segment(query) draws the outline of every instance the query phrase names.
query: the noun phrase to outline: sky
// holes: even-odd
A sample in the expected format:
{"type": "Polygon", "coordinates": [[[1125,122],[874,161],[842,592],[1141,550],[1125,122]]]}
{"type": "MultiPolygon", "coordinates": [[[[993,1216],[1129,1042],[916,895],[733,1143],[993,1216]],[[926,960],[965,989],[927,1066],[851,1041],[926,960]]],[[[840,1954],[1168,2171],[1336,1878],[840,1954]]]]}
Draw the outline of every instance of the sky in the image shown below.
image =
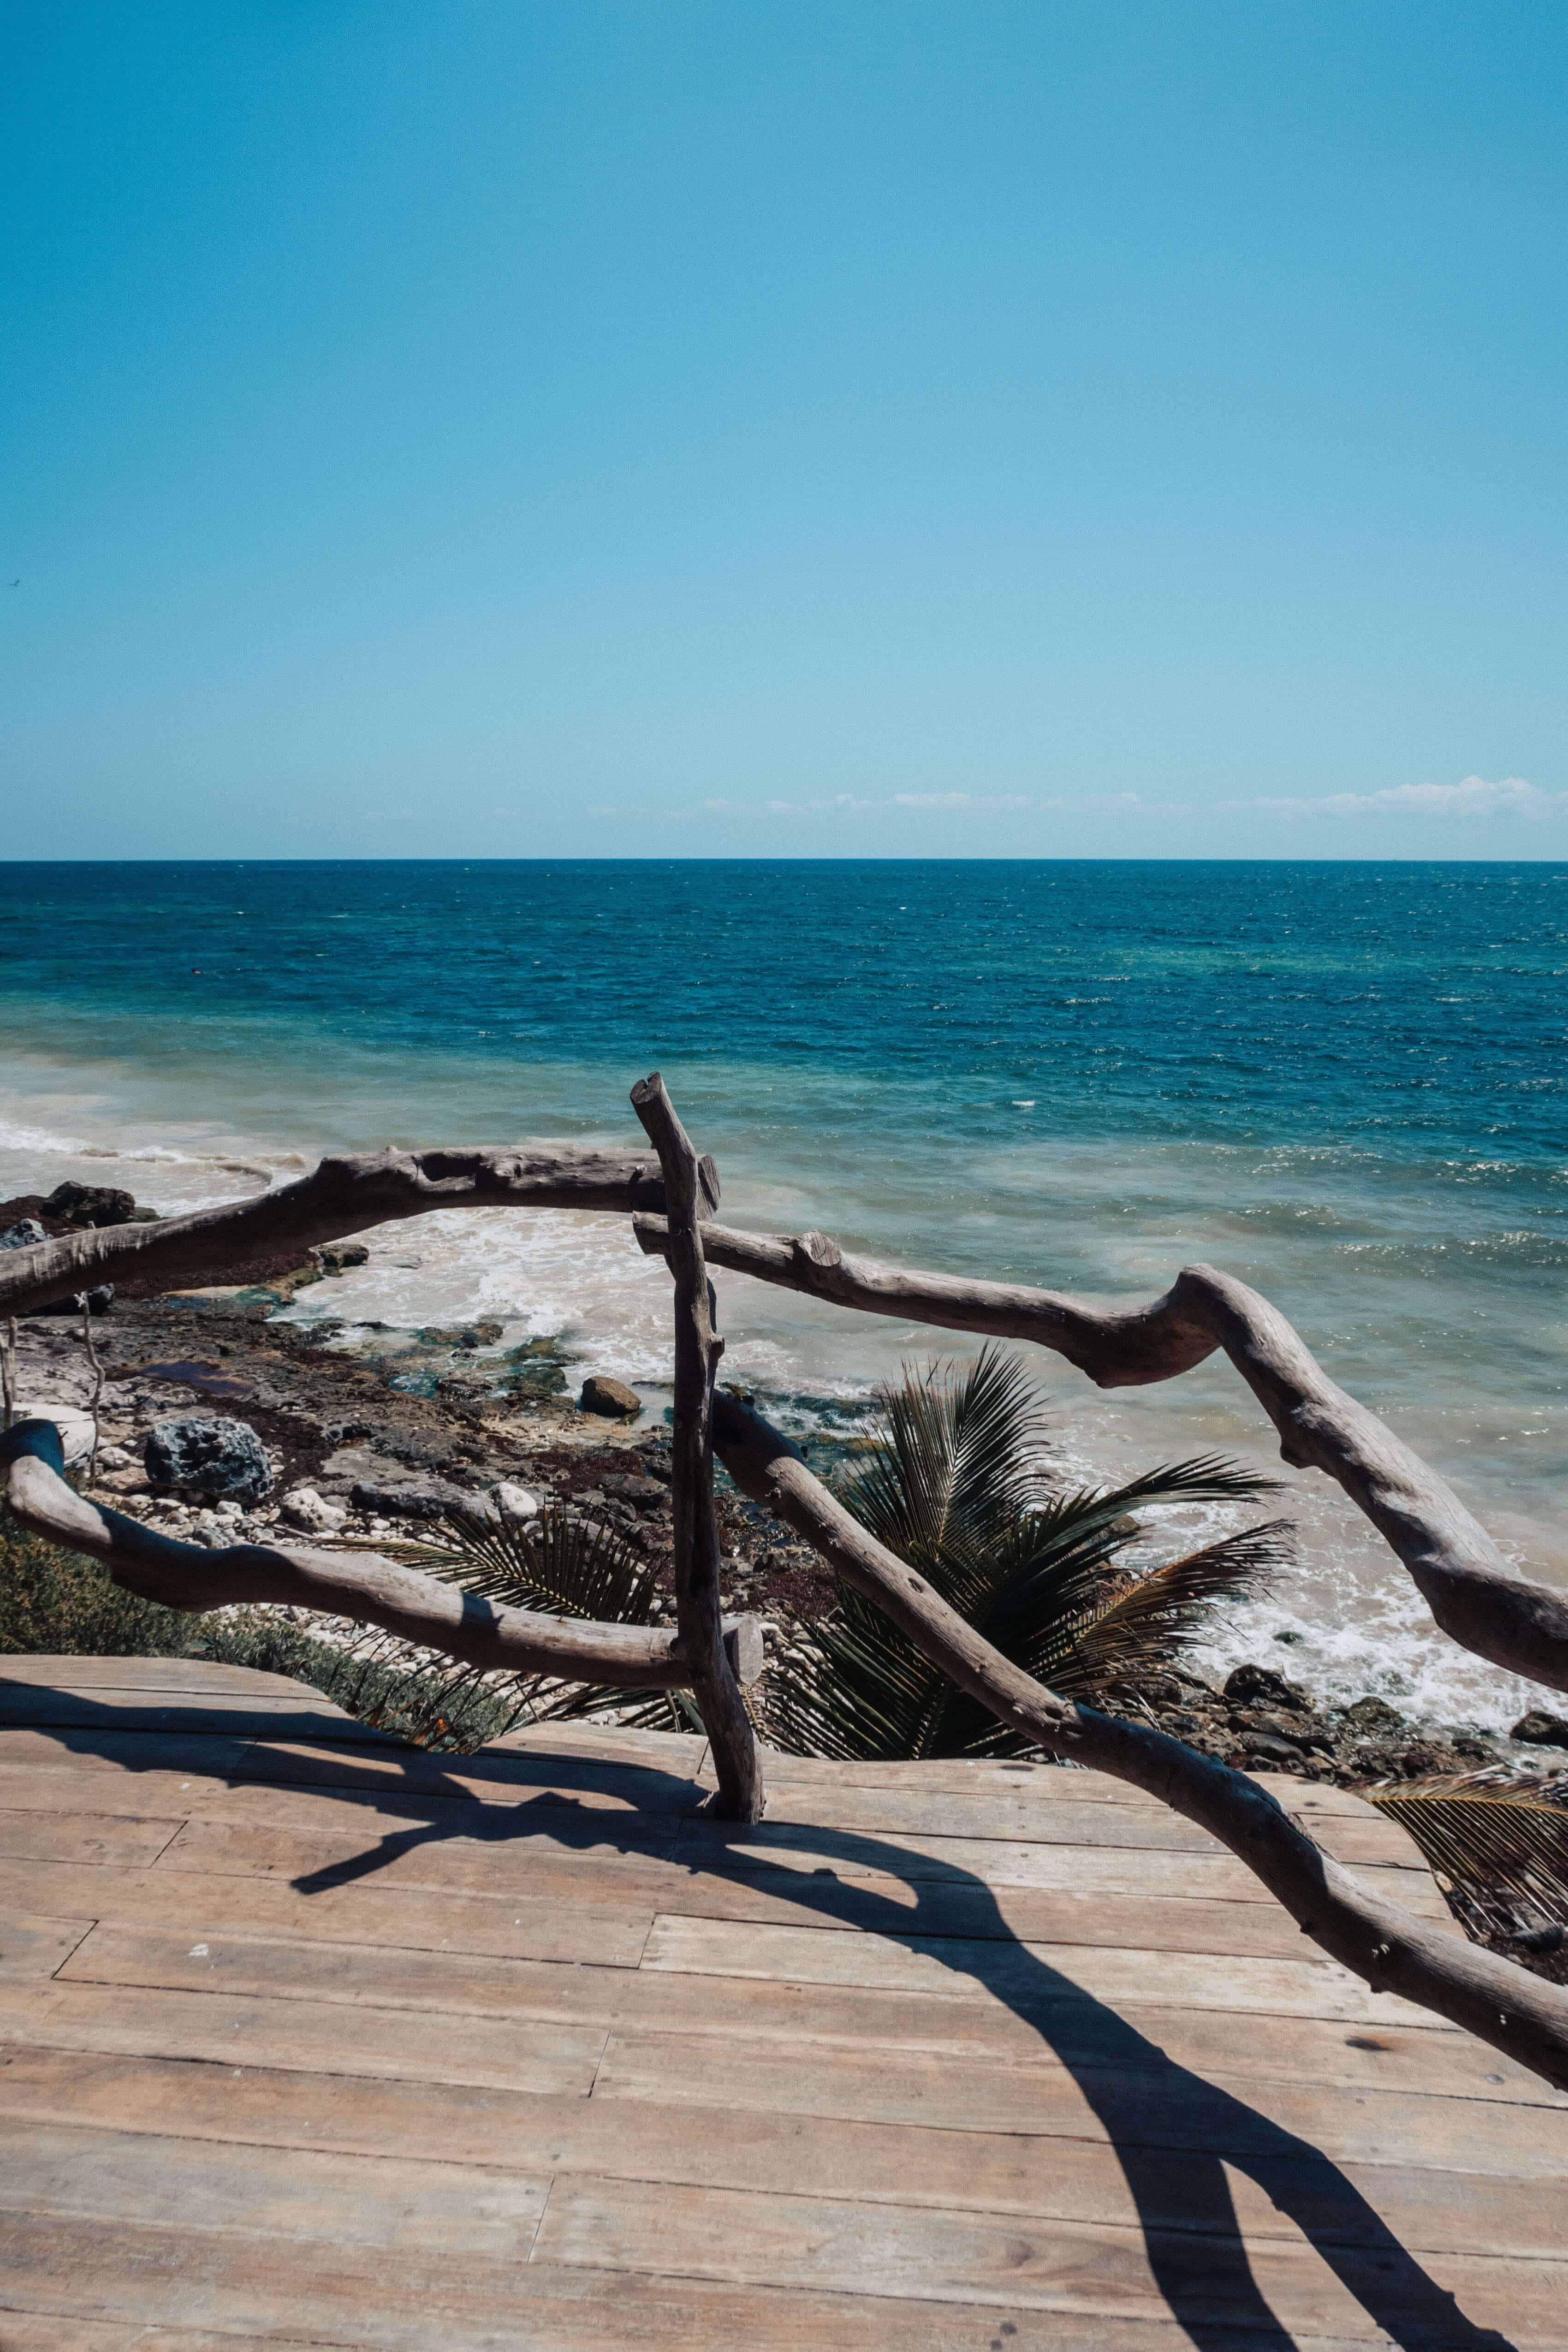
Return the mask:
{"type": "Polygon", "coordinates": [[[0,854],[10,857],[699,856],[1567,856],[1568,15],[1560,5],[1056,0],[248,0],[41,8],[6,0],[0,83],[0,854]]]}

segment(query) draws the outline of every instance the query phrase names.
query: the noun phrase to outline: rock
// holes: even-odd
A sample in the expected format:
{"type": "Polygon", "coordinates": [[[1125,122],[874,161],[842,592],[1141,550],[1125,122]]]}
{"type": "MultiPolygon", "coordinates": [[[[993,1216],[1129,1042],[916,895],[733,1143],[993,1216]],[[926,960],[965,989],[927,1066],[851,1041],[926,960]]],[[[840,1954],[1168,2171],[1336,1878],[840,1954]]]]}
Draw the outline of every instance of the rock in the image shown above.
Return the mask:
{"type": "Polygon", "coordinates": [[[1286,1766],[1298,1764],[1304,1760],[1307,1751],[1303,1744],[1296,1739],[1273,1733],[1248,1731],[1244,1735],[1243,1743],[1248,1760],[1260,1759],[1286,1766]]]}
{"type": "Polygon", "coordinates": [[[16,1417],[18,1422],[37,1419],[51,1422],[59,1433],[66,1464],[69,1466],[87,1461],[91,1452],[94,1425],[91,1414],[78,1405],[47,1401],[28,1400],[17,1402],[16,1417]]]}
{"type": "Polygon", "coordinates": [[[81,1227],[105,1227],[138,1221],[137,1203],[132,1192],[115,1188],[88,1185],[68,1181],[58,1186],[45,1202],[49,1213],[71,1224],[81,1227]]]}
{"type": "MultiPolygon", "coordinates": [[[[131,1460],[123,1465],[100,1470],[95,1482],[97,1490],[124,1497],[146,1495],[150,1490],[145,1470],[138,1464],[131,1460]]],[[[99,1459],[102,1465],[105,1449],[100,1449],[99,1459]]]]}
{"type": "Polygon", "coordinates": [[[331,1276],[340,1275],[349,1268],[368,1263],[370,1254],[366,1244],[352,1242],[342,1242],[322,1245],[317,1253],[323,1274],[331,1276]]]}
{"type": "Polygon", "coordinates": [[[36,1218],[23,1218],[0,1234],[0,1250],[14,1250],[34,1246],[48,1238],[44,1227],[36,1218]]]}
{"type": "Polygon", "coordinates": [[[341,1531],[348,1518],[344,1507],[327,1501],[312,1486],[301,1485],[291,1489],[281,1497],[279,1513],[290,1526],[309,1533],[331,1534],[341,1531]]]}
{"type": "Polygon", "coordinates": [[[632,1474],[605,1475],[602,1483],[605,1493],[644,1508],[670,1502],[670,1490],[667,1485],[652,1477],[632,1474]]]}
{"type": "Polygon", "coordinates": [[[149,1481],[159,1489],[192,1489],[202,1494],[247,1503],[258,1502],[273,1490],[273,1475],[261,1439],[248,1423],[215,1416],[192,1416],[158,1422],[146,1438],[143,1456],[149,1481]]]}
{"type": "Polygon", "coordinates": [[[604,1376],[589,1376],[583,1384],[579,1400],[580,1410],[606,1417],[627,1419],[636,1418],[643,1410],[642,1401],[630,1388],[616,1380],[604,1376]]]}
{"type": "Polygon", "coordinates": [[[100,1444],[97,1458],[98,1466],[100,1470],[115,1472],[140,1466],[135,1464],[135,1458],[127,1449],[117,1444],[100,1444]]]}
{"type": "Polygon", "coordinates": [[[1345,1710],[1343,1719],[1345,1726],[1358,1735],[1379,1739],[1384,1739],[1403,1733],[1405,1727],[1404,1721],[1395,1709],[1380,1697],[1369,1694],[1359,1699],[1345,1710]]]}
{"type": "Polygon", "coordinates": [[[1512,1727],[1509,1736],[1515,1742],[1568,1748],[1568,1720],[1541,1709],[1531,1709],[1512,1727]]]}
{"type": "Polygon", "coordinates": [[[352,1489],[352,1501],[362,1510],[380,1517],[437,1520],[448,1516],[455,1510],[476,1515],[480,1499],[465,1490],[438,1480],[393,1481],[368,1478],[358,1481],[352,1489]]]}
{"type": "Polygon", "coordinates": [[[1312,1702],[1309,1694],[1272,1669],[1247,1661],[1233,1670],[1223,1685],[1223,1697],[1232,1705],[1244,1706],[1258,1703],[1300,1710],[1310,1710],[1312,1702]]]}
{"type": "Polygon", "coordinates": [[[105,1284],[94,1286],[84,1294],[79,1293],[51,1302],[32,1310],[34,1314],[54,1316],[80,1316],[84,1304],[88,1312],[93,1315],[102,1315],[110,1309],[115,1295],[113,1286],[105,1284]]]}
{"type": "Polygon", "coordinates": [[[1272,1710],[1250,1709],[1238,1727],[1242,1737],[1249,1738],[1258,1734],[1288,1740],[1304,1749],[1318,1744],[1326,1748],[1330,1743],[1317,1733],[1310,1720],[1272,1710]]]}
{"type": "Polygon", "coordinates": [[[1539,1957],[1549,1957],[1561,1951],[1568,1938],[1568,1930],[1560,1923],[1551,1923],[1514,1934],[1506,1939],[1510,1949],[1539,1957]]]}
{"type": "Polygon", "coordinates": [[[417,1333],[417,1339],[424,1346],[474,1350],[495,1344],[502,1336],[502,1325],[491,1319],[459,1327],[426,1327],[417,1333]]]}
{"type": "Polygon", "coordinates": [[[526,1520],[537,1517],[541,1508],[540,1499],[528,1489],[510,1481],[500,1481],[490,1489],[490,1500],[497,1513],[504,1518],[526,1520]]]}

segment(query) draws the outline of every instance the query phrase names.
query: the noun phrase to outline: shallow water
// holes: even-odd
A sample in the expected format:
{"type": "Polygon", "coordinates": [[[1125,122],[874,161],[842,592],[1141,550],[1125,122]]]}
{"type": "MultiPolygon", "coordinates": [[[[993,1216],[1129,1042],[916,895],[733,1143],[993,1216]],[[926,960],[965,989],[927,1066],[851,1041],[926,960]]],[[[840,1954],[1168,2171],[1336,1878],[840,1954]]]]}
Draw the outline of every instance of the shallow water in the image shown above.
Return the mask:
{"type": "MultiPolygon", "coordinates": [[[[662,1066],[689,1128],[721,1158],[727,1220],[773,1230],[820,1226],[869,1255],[1123,1299],[1150,1297],[1196,1257],[1254,1281],[1294,1320],[1328,1370],[1437,1465],[1514,1556],[1568,1578],[1568,1334],[1561,1281],[1568,1260],[1568,868],[1542,865],[530,864],[0,867],[0,1184],[6,1192],[94,1173],[172,1210],[300,1171],[327,1148],[537,1137],[636,1138],[626,1090],[647,1067],[662,1066]]],[[[366,1268],[302,1297],[295,1312],[419,1324],[494,1315],[517,1337],[564,1331],[588,1366],[652,1381],[667,1368],[666,1282],[616,1219],[448,1214],[391,1229],[366,1268]]],[[[1510,1721],[1528,1693],[1443,1645],[1377,1540],[1322,1478],[1285,1474],[1304,1564],[1273,1596],[1235,1614],[1224,1652],[1267,1655],[1322,1691],[1383,1690],[1436,1715],[1510,1721]]],[[[1087,1478],[1214,1446],[1270,1459],[1257,1407],[1222,1360],[1164,1387],[1101,1396],[1060,1361],[1038,1356],[1066,1462],[1087,1478]]],[[[783,1393],[859,1395],[904,1358],[949,1351],[955,1341],[720,1276],[730,1371],[783,1393]]]]}

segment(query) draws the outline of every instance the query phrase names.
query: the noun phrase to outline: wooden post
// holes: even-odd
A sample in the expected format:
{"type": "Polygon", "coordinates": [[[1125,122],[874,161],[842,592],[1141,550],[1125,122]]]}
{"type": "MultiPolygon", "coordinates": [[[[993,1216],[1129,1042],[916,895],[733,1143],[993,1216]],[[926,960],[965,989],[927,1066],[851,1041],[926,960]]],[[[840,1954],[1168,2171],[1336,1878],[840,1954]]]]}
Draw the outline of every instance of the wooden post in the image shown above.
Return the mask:
{"type": "Polygon", "coordinates": [[[718,1177],[710,1158],[700,1160],[657,1071],[633,1087],[630,1100],[660,1160],[669,1232],[668,1260],[674,1279],[674,1418],[672,1478],[678,1633],[710,1739],[719,1784],[717,1811],[726,1818],[751,1822],[763,1818],[765,1796],[758,1742],[721,1641],[720,1605],[721,1554],[712,1493],[712,1410],[714,1378],[724,1343],[714,1330],[714,1306],[699,1226],[718,1204],[718,1177]]]}

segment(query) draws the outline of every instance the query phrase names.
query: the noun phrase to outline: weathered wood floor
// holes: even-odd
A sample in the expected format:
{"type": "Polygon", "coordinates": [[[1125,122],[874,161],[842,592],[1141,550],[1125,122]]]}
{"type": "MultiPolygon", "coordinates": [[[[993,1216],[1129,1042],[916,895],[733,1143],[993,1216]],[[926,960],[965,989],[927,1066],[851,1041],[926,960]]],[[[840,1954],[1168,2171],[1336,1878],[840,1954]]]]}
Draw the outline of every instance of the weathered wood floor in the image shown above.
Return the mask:
{"type": "MultiPolygon", "coordinates": [[[[176,1662],[0,1659],[0,2347],[6,2352],[203,2352],[255,2344],[664,2352],[855,2346],[880,2352],[1239,2352],[1568,2346],[1568,2102],[1489,2050],[1324,1963],[1231,1858],[1166,1811],[1093,1775],[993,1765],[845,1769],[776,1760],[767,1824],[740,1832],[705,1819],[701,1743],[595,1731],[536,1733],[452,1764],[392,1748],[288,1681],[176,1662]]],[[[1403,1835],[1352,1799],[1301,1790],[1322,1843],[1439,1918],[1442,1902],[1403,1835]]]]}

